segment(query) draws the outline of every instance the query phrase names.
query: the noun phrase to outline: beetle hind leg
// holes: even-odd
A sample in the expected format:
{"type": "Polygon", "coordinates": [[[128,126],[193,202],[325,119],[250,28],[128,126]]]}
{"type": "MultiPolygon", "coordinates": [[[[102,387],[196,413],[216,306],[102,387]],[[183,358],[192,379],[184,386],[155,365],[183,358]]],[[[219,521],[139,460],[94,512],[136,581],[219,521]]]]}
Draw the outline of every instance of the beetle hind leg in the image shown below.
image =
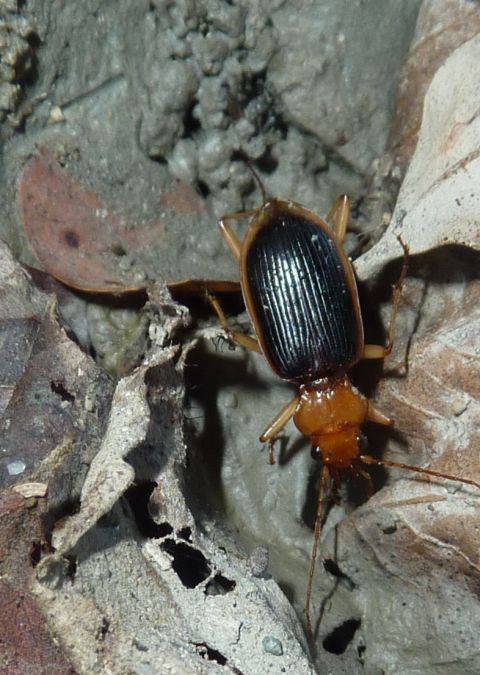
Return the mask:
{"type": "Polygon", "coordinates": [[[380,411],[369,401],[368,402],[366,420],[370,421],[386,426],[394,426],[394,420],[385,415],[380,411]]]}
{"type": "Polygon", "coordinates": [[[400,236],[396,237],[403,249],[403,261],[400,275],[395,286],[393,294],[388,336],[386,345],[377,345],[365,344],[362,358],[367,359],[373,359],[384,358],[390,354],[392,350],[395,337],[396,319],[405,279],[408,270],[409,258],[409,248],[404,242],[400,236]]]}

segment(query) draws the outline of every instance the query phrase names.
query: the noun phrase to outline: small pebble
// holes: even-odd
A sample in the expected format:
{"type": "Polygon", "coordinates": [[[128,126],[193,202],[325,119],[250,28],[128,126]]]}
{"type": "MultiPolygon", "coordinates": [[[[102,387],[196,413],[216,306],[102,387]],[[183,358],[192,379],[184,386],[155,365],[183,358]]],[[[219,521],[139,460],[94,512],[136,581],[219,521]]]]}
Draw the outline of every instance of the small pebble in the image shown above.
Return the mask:
{"type": "Polygon", "coordinates": [[[249,562],[252,575],[256,577],[260,577],[264,575],[267,570],[269,561],[269,556],[268,549],[263,546],[256,546],[251,552],[249,556],[249,562]]]}
{"type": "Polygon", "coordinates": [[[265,636],[262,641],[262,645],[265,652],[277,656],[283,656],[283,646],[280,640],[272,636],[265,636]]]}
{"type": "Polygon", "coordinates": [[[452,411],[455,416],[459,416],[465,411],[468,406],[468,402],[461,398],[457,398],[452,401],[452,411]]]}
{"type": "Polygon", "coordinates": [[[13,476],[18,475],[24,472],[26,468],[26,464],[21,460],[17,460],[17,461],[10,462],[7,466],[7,470],[10,476],[13,476]]]}

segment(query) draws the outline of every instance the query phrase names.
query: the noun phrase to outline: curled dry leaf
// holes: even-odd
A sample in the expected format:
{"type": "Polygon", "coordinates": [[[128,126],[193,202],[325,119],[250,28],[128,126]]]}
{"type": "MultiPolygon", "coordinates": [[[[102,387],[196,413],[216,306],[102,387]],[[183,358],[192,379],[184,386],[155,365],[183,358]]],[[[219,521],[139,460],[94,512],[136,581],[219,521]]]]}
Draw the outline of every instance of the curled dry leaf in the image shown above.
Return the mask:
{"type": "Polygon", "coordinates": [[[425,95],[435,73],[453,51],[461,45],[480,33],[480,12],[477,4],[466,0],[424,0],[421,6],[414,35],[406,62],[403,68],[396,102],[394,119],[391,126],[388,145],[394,158],[395,165],[401,169],[402,175],[415,149],[421,122],[425,95]]]}
{"type": "Polygon", "coordinates": [[[379,243],[357,261],[356,268],[359,277],[365,279],[388,262],[402,254],[395,236],[400,235],[409,246],[412,254],[417,254],[445,244],[461,244],[478,250],[480,246],[480,193],[478,189],[480,182],[480,89],[478,85],[478,65],[480,57],[480,37],[476,37],[457,49],[435,75],[426,96],[421,129],[416,150],[401,188],[391,224],[379,243]]]}
{"type": "MultiPolygon", "coordinates": [[[[182,407],[183,389],[173,359],[175,348],[154,348],[143,365],[118,384],[104,441],[86,479],[78,513],[60,522],[53,535],[55,553],[42,559],[37,568],[36,596],[59,640],[68,639],[67,653],[77,669],[83,672],[101,671],[128,672],[134,669],[141,649],[143,666],[152,672],[217,673],[218,661],[205,658],[213,649],[222,663],[237,672],[273,671],[280,663],[281,672],[313,674],[313,669],[305,654],[299,624],[283,594],[271,579],[253,578],[248,564],[219,545],[220,531],[214,537],[198,531],[184,498],[182,473],[185,462],[182,407]],[[74,586],[62,565],[63,556],[74,557],[76,562],[74,586]],[[262,646],[272,633],[282,653],[267,652],[262,646]],[[79,630],[72,633],[69,619],[74,611],[79,630]],[[136,518],[142,537],[132,522],[132,513],[136,518]],[[144,494],[143,508],[139,508],[139,498],[144,494]],[[135,479],[135,488],[127,490],[135,479]]],[[[155,296],[158,306],[165,306],[165,298],[160,292],[155,296]]]]}
{"type": "Polygon", "coordinates": [[[36,290],[21,266],[15,262],[6,246],[0,244],[0,329],[2,337],[3,355],[0,371],[0,388],[3,393],[3,413],[0,428],[0,441],[2,449],[0,460],[0,482],[1,486],[29,482],[47,483],[49,487],[49,503],[51,508],[58,507],[65,499],[74,500],[78,495],[85,473],[85,467],[93,456],[99,443],[112,389],[112,382],[79,347],[67,335],[59,324],[52,298],[36,290]]]}
{"type": "Polygon", "coordinates": [[[157,366],[171,358],[177,349],[171,348],[160,353],[156,362],[141,366],[131,375],[121,380],[117,386],[112,402],[108,425],[99,451],[94,458],[82,489],[80,512],[60,524],[53,538],[55,548],[61,553],[67,552],[75,546],[81,536],[112,508],[115,503],[133,482],[135,475],[133,467],[125,461],[125,456],[145,440],[150,419],[145,376],[150,367],[157,366]]]}

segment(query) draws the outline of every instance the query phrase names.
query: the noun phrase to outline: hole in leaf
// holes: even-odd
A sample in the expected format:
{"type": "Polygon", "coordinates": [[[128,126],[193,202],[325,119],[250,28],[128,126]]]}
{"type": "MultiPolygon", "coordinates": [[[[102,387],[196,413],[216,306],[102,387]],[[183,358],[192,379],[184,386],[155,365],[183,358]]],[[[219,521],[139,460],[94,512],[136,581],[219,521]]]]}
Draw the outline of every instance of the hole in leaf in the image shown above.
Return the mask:
{"type": "Polygon", "coordinates": [[[162,538],[169,535],[173,532],[172,526],[167,522],[158,524],[153,521],[148,509],[148,505],[150,497],[154,489],[158,485],[154,482],[144,482],[132,486],[126,490],[125,495],[133,514],[138,528],[142,536],[149,538],[162,538]]]}
{"type": "Polygon", "coordinates": [[[166,539],[161,545],[162,549],[172,556],[172,566],[183,584],[188,588],[194,588],[203,581],[210,575],[211,570],[205,557],[200,551],[182,542],[178,543],[171,539],[166,539]]]}
{"type": "Polygon", "coordinates": [[[236,584],[235,580],[231,580],[219,573],[218,573],[206,584],[205,593],[208,595],[224,595],[231,591],[235,588],[236,584]]]}

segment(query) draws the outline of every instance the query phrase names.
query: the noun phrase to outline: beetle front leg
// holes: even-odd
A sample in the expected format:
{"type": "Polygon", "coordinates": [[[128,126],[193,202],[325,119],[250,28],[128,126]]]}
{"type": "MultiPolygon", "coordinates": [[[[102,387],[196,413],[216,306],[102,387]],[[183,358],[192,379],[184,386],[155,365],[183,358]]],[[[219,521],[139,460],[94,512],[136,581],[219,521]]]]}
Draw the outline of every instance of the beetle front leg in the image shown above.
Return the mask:
{"type": "Polygon", "coordinates": [[[218,300],[215,296],[208,294],[207,298],[215,312],[223,329],[232,340],[243,347],[258,353],[262,353],[258,341],[253,337],[239,331],[230,329],[228,325],[227,319],[222,309],[218,300]]]}
{"type": "Polygon", "coordinates": [[[335,219],[333,228],[337,236],[338,241],[341,245],[344,240],[348,223],[350,213],[351,201],[349,197],[345,194],[338,196],[326,217],[328,224],[335,215],[335,219]]]}
{"type": "Polygon", "coordinates": [[[241,242],[237,236],[226,221],[231,220],[239,220],[245,218],[254,216],[257,213],[258,209],[249,209],[241,212],[226,214],[217,222],[221,233],[227,244],[232,254],[237,261],[240,261],[241,247],[241,242]]]}
{"type": "Polygon", "coordinates": [[[396,320],[405,278],[408,270],[409,258],[409,247],[405,244],[400,236],[396,236],[403,249],[403,262],[399,278],[395,286],[393,295],[389,329],[387,342],[385,346],[365,344],[362,358],[367,359],[373,359],[384,358],[390,354],[392,350],[395,337],[396,320]]]}
{"type": "Polygon", "coordinates": [[[275,461],[273,447],[276,437],[294,415],[300,399],[300,395],[297,395],[283,407],[267,427],[258,440],[263,443],[268,441],[269,445],[269,463],[274,465],[275,461]]]}

